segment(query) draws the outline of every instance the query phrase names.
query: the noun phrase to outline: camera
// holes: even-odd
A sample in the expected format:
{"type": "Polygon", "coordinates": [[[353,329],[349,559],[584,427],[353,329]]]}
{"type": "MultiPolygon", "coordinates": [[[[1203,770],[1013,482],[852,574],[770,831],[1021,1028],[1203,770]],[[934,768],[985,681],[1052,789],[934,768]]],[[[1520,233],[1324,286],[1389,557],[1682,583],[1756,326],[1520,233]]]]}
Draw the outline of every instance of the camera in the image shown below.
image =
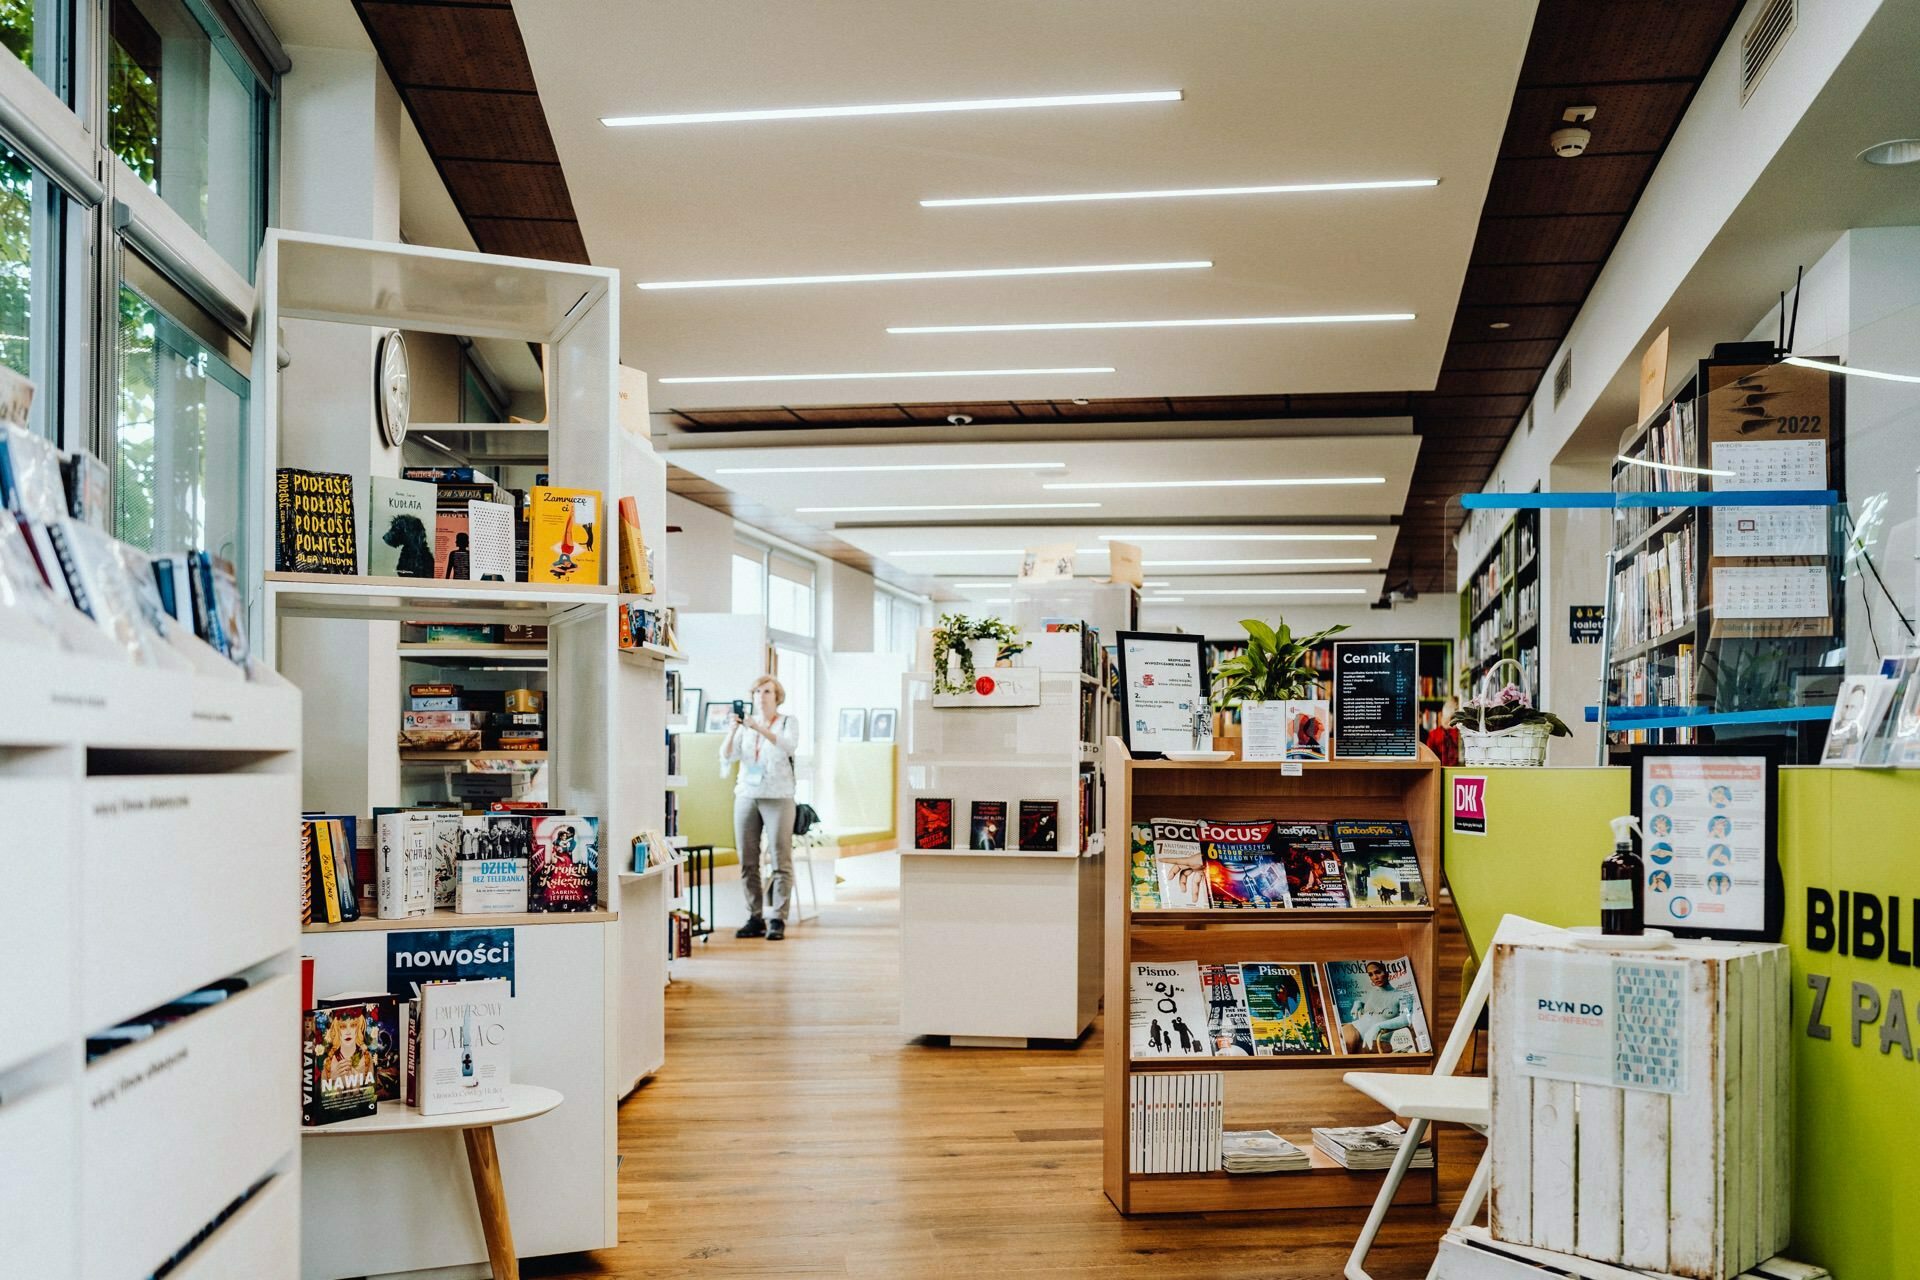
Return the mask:
{"type": "Polygon", "coordinates": [[[744,700],[736,699],[732,701],[732,711],[733,715],[744,720],[746,718],[748,710],[748,703],[744,700]]]}

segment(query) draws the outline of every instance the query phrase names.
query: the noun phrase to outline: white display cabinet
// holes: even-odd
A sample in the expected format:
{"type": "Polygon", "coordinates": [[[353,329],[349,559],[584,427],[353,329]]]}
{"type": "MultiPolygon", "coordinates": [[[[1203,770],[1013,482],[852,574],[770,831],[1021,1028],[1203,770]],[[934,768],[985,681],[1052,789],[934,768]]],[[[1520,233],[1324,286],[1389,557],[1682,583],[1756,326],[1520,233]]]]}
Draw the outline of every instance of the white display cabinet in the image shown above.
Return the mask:
{"type": "MultiPolygon", "coordinates": [[[[259,602],[263,652],[325,704],[326,720],[310,735],[306,803],[360,812],[404,798],[396,743],[401,656],[392,622],[531,623],[548,627],[547,803],[602,819],[601,911],[568,916],[485,917],[438,911],[423,919],[306,927],[317,993],[387,988],[385,965],[391,943],[407,930],[514,927],[517,939],[514,1079],[563,1091],[564,1107],[500,1140],[521,1253],[529,1256],[606,1248],[618,1243],[615,1055],[619,1037],[618,823],[628,778],[618,757],[617,556],[609,536],[599,583],[505,583],[266,572],[259,602]]],[[[618,418],[618,273],[609,269],[269,230],[258,262],[252,407],[257,445],[252,509],[258,513],[255,563],[270,563],[275,543],[274,472],[283,465],[354,473],[358,500],[369,474],[396,474],[401,458],[376,442],[364,403],[328,403],[327,380],[336,363],[353,366],[389,328],[540,344],[548,404],[543,430],[508,424],[421,428],[442,444],[472,448],[472,461],[542,461],[556,484],[600,492],[603,530],[615,530],[622,475],[618,418]]],[[[311,1280],[470,1265],[485,1254],[458,1162],[434,1134],[401,1134],[348,1144],[305,1143],[303,1275],[311,1280]]]]}
{"type": "Polygon", "coordinates": [[[0,901],[0,969],[16,977],[0,996],[0,1270],[48,1280],[139,1280],[154,1273],[251,1189],[260,1188],[240,1211],[186,1255],[173,1275],[290,1278],[298,1273],[298,1079],[293,1067],[297,1044],[300,693],[267,671],[259,681],[226,680],[0,644],[0,669],[32,673],[8,696],[20,714],[0,717],[0,847],[30,861],[30,889],[0,901]],[[86,1038],[216,981],[245,978],[246,989],[89,1064],[86,1038]],[[224,1260],[245,1258],[245,1271],[223,1270],[224,1260]]]}
{"type": "Polygon", "coordinates": [[[1032,1040],[1075,1040],[1090,1026],[1099,1004],[1101,967],[1102,789],[1099,746],[1082,738],[1082,694],[1091,699],[1094,730],[1105,721],[1105,689],[1078,670],[1079,637],[1075,634],[1028,658],[1051,667],[1061,665],[1052,650],[1072,641],[1068,670],[1040,670],[1040,704],[1027,707],[935,707],[931,674],[909,673],[902,683],[901,761],[897,819],[901,858],[902,1031],[909,1036],[947,1036],[954,1045],[1023,1045],[1032,1040]],[[1057,804],[1056,850],[1020,850],[1019,815],[1022,800],[1057,804]],[[983,852],[968,848],[974,802],[1004,802],[1009,851],[983,852]],[[916,849],[916,808],[922,798],[951,802],[950,838],[945,849],[916,849]],[[1092,771],[1091,794],[1082,792],[1083,769],[1092,771]]]}

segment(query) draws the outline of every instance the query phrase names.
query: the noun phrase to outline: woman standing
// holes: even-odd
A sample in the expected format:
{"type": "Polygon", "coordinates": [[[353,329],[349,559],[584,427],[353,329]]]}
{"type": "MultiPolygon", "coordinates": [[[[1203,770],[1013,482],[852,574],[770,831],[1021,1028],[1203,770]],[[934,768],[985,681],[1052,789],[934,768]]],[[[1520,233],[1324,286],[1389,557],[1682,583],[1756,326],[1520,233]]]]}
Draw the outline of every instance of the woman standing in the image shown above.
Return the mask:
{"type": "Polygon", "coordinates": [[[742,938],[765,936],[769,940],[782,940],[793,880],[792,835],[795,816],[795,781],[792,761],[799,737],[793,717],[779,714],[777,708],[785,699],[784,687],[770,674],[757,679],[749,690],[753,713],[744,718],[735,713],[721,748],[720,767],[723,778],[734,763],[740,764],[735,791],[735,827],[748,919],[735,935],[742,938]],[[771,834],[774,860],[771,881],[770,919],[763,919],[760,866],[763,832],[771,834]]]}

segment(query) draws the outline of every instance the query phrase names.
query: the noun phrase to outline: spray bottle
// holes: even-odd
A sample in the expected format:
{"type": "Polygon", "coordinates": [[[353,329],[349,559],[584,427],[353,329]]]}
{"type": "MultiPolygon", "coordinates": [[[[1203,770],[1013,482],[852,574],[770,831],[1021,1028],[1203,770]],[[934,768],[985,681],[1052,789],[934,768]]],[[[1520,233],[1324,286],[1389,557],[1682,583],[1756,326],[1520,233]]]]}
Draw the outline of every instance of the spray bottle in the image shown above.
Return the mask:
{"type": "Polygon", "coordinates": [[[1643,914],[1645,885],[1644,862],[1634,848],[1633,837],[1639,833],[1638,821],[1630,815],[1611,820],[1615,842],[1613,850],[1601,866],[1601,931],[1603,935],[1638,936],[1644,932],[1643,914]]]}

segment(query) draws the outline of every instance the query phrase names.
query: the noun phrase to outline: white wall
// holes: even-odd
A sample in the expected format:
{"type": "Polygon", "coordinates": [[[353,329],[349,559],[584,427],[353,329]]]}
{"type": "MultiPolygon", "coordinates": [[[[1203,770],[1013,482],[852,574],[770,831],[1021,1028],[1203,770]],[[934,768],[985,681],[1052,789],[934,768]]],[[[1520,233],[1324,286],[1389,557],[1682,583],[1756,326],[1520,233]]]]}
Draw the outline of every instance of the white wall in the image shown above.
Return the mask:
{"type": "Polygon", "coordinates": [[[1270,622],[1282,617],[1296,633],[1311,632],[1344,622],[1350,629],[1340,638],[1361,639],[1440,639],[1456,637],[1459,625],[1459,604],[1456,595],[1429,594],[1387,610],[1375,610],[1362,605],[1308,607],[1262,602],[1202,607],[1183,603],[1163,605],[1142,604],[1141,628],[1150,631],[1182,630],[1215,639],[1243,639],[1245,634],[1239,620],[1253,617],[1270,622]]]}
{"type": "Polygon", "coordinates": [[[680,529],[666,536],[672,572],[667,587],[670,600],[685,612],[725,613],[731,609],[731,562],[734,520],[726,514],[671,493],[666,496],[666,524],[680,529]]]}
{"type": "Polygon", "coordinates": [[[863,571],[837,562],[828,562],[821,566],[830,597],[828,610],[829,626],[821,638],[824,651],[843,653],[871,653],[875,642],[873,619],[875,589],[873,576],[863,571]]]}

